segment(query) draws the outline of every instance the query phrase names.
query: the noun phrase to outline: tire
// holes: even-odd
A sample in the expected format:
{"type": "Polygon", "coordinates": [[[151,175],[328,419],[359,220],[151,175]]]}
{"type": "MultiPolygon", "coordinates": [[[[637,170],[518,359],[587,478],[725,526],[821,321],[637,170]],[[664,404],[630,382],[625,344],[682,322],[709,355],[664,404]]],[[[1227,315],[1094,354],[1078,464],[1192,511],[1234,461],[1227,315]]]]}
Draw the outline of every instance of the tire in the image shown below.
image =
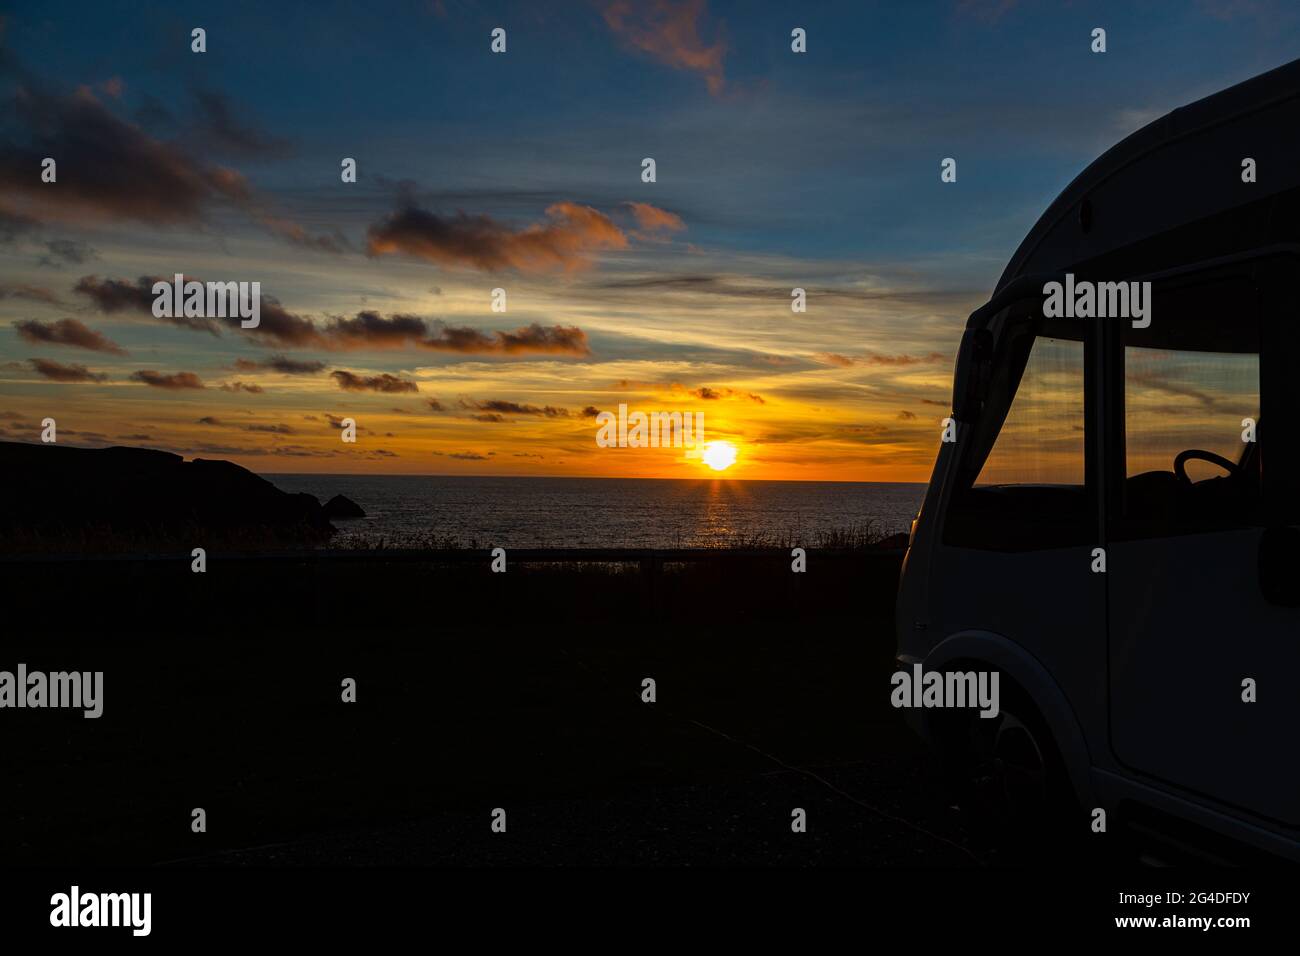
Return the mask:
{"type": "Polygon", "coordinates": [[[1002,674],[1003,697],[996,718],[981,718],[975,711],[947,712],[936,723],[945,780],[952,800],[960,810],[973,840],[996,862],[1019,865],[1057,862],[1076,856],[1088,831],[1086,818],[1079,811],[1061,757],[1048,728],[1029,698],[1002,674]]]}

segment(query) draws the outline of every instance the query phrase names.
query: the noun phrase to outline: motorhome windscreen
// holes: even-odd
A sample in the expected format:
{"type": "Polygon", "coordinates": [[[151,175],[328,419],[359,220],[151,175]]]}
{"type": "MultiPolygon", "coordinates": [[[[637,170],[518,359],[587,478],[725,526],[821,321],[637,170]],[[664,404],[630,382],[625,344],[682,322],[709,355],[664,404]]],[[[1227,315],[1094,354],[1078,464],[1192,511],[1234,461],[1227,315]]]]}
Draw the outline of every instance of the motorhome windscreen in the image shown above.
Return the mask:
{"type": "Polygon", "coordinates": [[[1050,547],[1074,542],[1095,529],[1087,480],[1085,433],[1085,342],[1090,324],[1079,320],[1055,320],[1013,309],[990,322],[996,341],[981,414],[968,428],[959,480],[950,502],[944,537],[948,543],[998,549],[1050,547]]]}
{"type": "Polygon", "coordinates": [[[1084,339],[1087,323],[1077,320],[1056,320],[1010,311],[995,321],[996,346],[981,414],[971,430],[962,469],[965,485],[1083,484],[1084,339]]]}

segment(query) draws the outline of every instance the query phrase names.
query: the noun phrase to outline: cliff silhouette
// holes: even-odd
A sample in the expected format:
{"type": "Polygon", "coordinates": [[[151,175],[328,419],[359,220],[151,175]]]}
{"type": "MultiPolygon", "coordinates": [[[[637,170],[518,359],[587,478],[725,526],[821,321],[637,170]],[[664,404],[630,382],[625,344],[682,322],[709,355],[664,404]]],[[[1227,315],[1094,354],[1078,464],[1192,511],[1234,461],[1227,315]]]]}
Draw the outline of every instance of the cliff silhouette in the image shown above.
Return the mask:
{"type": "Polygon", "coordinates": [[[117,446],[99,449],[0,441],[0,472],[6,494],[0,496],[0,536],[6,550],[105,549],[164,547],[251,547],[319,543],[335,532],[325,508],[313,495],[284,493],[267,480],[227,460],[192,459],[160,450],[117,446]]]}

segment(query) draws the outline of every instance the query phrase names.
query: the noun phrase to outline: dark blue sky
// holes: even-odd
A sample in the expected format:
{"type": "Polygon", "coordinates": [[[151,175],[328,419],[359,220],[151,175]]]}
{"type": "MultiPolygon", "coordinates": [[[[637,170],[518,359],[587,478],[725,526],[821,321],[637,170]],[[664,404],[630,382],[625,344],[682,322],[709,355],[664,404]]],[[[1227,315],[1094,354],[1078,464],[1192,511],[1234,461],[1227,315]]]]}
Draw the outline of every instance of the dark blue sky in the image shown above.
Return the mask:
{"type": "Polygon", "coordinates": [[[733,246],[807,255],[908,257],[950,253],[1005,259],[1040,210],[1089,159],[1146,118],[1287,61],[1300,53],[1297,4],[1217,0],[1213,2],[822,2],[803,4],[711,1],[699,20],[703,40],[725,42],[723,93],[710,98],[700,74],[663,65],[612,35],[596,2],[427,2],[406,3],[17,3],[10,18],[10,44],[32,68],[74,84],[116,74],[126,82],[128,105],[145,92],[178,114],[186,109],[189,86],[217,89],[265,130],[294,144],[294,160],[267,164],[258,181],[270,189],[333,184],[334,168],[316,156],[355,155],[372,172],[438,189],[620,192],[626,168],[650,154],[661,164],[660,197],[700,224],[697,237],[715,236],[733,246]],[[959,189],[935,190],[938,159],[959,159],[959,189]],[[192,57],[186,40],[194,24],[209,30],[209,53],[192,57]],[[809,54],[799,58],[789,52],[789,29],[797,24],[809,32],[809,54]],[[492,56],[487,35],[495,25],[508,29],[508,55],[492,56]],[[1108,53],[1088,51],[1093,26],[1108,29],[1108,53]]]}

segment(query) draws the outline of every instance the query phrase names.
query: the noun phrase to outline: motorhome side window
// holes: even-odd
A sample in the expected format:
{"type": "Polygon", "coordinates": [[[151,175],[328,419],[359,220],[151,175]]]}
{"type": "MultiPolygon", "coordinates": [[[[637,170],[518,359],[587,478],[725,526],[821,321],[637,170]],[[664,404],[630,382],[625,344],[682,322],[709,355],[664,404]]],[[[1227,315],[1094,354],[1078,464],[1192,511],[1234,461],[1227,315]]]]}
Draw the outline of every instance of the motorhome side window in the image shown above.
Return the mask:
{"type": "Polygon", "coordinates": [[[994,550],[1032,550],[1080,544],[1096,538],[1096,520],[1087,489],[1085,455],[1085,323],[1050,321],[1040,318],[1024,318],[1011,322],[999,333],[982,413],[968,436],[961,483],[952,497],[944,536],[948,544],[994,550]]]}
{"type": "Polygon", "coordinates": [[[1161,310],[1148,328],[1123,330],[1124,480],[1121,521],[1114,530],[1122,537],[1149,537],[1248,526],[1259,520],[1261,498],[1260,329],[1253,288],[1247,282],[1173,290],[1153,298],[1161,310]]]}

